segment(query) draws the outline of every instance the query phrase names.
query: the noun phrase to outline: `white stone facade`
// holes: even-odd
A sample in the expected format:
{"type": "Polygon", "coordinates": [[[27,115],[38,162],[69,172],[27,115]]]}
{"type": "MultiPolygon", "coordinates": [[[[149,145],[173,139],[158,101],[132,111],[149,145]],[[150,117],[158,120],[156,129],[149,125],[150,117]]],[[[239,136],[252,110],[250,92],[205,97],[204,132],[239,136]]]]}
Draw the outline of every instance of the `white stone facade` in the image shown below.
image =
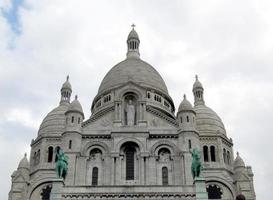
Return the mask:
{"type": "Polygon", "coordinates": [[[197,77],[193,87],[193,94],[195,98],[194,108],[185,96],[176,114],[173,101],[169,94],[164,81],[156,70],[150,65],[140,59],[139,48],[140,40],[134,28],[130,33],[127,40],[128,47],[127,58],[112,68],[103,79],[97,95],[94,99],[91,107],[92,115],[86,121],[80,104],[77,98],[70,103],[72,88],[68,77],[61,90],[61,100],[59,106],[51,111],[42,122],[36,139],[31,142],[30,162],[24,157],[20,163],[18,169],[13,173],[11,190],[9,194],[9,200],[72,199],[179,199],[196,199],[195,187],[191,173],[191,149],[196,148],[201,149],[204,168],[203,174],[206,183],[209,199],[235,199],[236,195],[243,193],[250,200],[255,200],[255,194],[253,184],[253,175],[251,167],[246,167],[239,154],[234,162],[232,140],[228,138],[222,121],[214,111],[205,105],[203,96],[204,90],[197,77]],[[55,155],[57,148],[61,148],[69,158],[68,173],[64,181],[57,179],[55,171],[55,155]]]}

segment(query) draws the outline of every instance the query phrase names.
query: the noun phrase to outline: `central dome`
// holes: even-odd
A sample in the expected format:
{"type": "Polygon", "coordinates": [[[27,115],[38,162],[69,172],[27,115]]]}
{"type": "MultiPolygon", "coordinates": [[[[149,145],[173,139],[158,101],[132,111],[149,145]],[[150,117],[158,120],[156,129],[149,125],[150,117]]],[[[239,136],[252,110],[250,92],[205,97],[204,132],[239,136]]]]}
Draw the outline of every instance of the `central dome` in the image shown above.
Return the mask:
{"type": "Polygon", "coordinates": [[[130,57],[132,58],[128,58],[114,66],[106,75],[103,80],[99,88],[98,94],[108,91],[116,87],[118,87],[130,81],[131,81],[140,85],[147,88],[151,88],[160,91],[165,94],[168,94],[168,91],[166,85],[164,81],[158,72],[149,64],[138,58],[130,57]]]}

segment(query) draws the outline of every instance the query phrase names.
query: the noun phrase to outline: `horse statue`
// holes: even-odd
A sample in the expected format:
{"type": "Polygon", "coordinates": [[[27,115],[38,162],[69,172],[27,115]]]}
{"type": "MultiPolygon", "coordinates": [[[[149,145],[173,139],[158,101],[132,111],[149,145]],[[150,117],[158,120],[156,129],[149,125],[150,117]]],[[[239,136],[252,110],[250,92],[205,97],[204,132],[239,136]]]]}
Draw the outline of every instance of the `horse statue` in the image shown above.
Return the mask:
{"type": "Polygon", "coordinates": [[[191,150],[192,157],[192,161],[191,170],[193,178],[194,180],[196,177],[200,177],[200,173],[202,169],[202,165],[200,160],[201,158],[200,151],[196,148],[194,148],[192,152],[191,150]]]}
{"type": "Polygon", "coordinates": [[[56,164],[56,171],[58,178],[63,178],[64,180],[67,174],[68,166],[68,158],[64,153],[61,148],[58,152],[56,152],[57,159],[56,164]]]}

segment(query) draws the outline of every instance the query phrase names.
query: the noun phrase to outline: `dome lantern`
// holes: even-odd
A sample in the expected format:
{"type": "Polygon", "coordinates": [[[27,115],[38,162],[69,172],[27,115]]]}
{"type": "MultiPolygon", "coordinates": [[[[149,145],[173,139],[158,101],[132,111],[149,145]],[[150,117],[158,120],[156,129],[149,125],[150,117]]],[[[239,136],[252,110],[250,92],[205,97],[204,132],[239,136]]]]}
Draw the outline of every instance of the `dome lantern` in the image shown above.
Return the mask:
{"type": "Polygon", "coordinates": [[[136,25],[132,24],[132,29],[128,36],[127,41],[127,58],[139,58],[140,56],[139,49],[139,45],[140,41],[137,33],[134,28],[135,26],[136,25]]]}
{"type": "Polygon", "coordinates": [[[67,78],[65,82],[62,86],[61,91],[61,99],[60,103],[70,103],[70,97],[72,92],[72,88],[70,83],[69,80],[69,76],[67,76],[67,78]]]}
{"type": "Polygon", "coordinates": [[[192,89],[194,96],[194,103],[195,107],[197,105],[204,105],[205,103],[203,95],[204,90],[202,85],[200,81],[199,82],[198,77],[196,74],[195,78],[196,78],[195,82],[193,86],[193,91],[192,89]]]}

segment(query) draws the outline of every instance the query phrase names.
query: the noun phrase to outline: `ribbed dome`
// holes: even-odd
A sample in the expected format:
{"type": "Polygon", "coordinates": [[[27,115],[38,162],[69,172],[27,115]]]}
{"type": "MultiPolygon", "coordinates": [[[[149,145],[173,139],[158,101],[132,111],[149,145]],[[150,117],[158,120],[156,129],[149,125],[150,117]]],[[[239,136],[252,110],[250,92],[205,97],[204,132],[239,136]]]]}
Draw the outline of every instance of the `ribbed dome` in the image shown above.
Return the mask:
{"type": "Polygon", "coordinates": [[[69,81],[69,76],[67,76],[67,78],[65,82],[63,84],[61,90],[66,89],[68,89],[72,91],[72,87],[69,81]]]}
{"type": "Polygon", "coordinates": [[[45,134],[60,134],[63,132],[65,123],[65,112],[67,111],[69,104],[67,103],[63,103],[65,104],[61,104],[50,112],[47,115],[42,122],[39,129],[38,134],[38,135],[45,134]]]}
{"type": "Polygon", "coordinates": [[[186,95],[184,95],[184,99],[183,100],[179,106],[178,112],[184,111],[188,111],[193,110],[193,108],[190,102],[186,99],[186,95]]]}
{"type": "Polygon", "coordinates": [[[128,36],[127,40],[132,39],[138,39],[139,41],[139,37],[137,33],[134,28],[130,31],[130,32],[128,36]]]}
{"type": "Polygon", "coordinates": [[[203,88],[203,87],[200,81],[199,82],[198,77],[196,74],[196,79],[193,85],[193,89],[198,88],[203,88]]]}
{"type": "Polygon", "coordinates": [[[70,104],[66,112],[81,112],[79,113],[83,114],[83,110],[81,105],[77,98],[77,96],[75,96],[75,98],[70,104]]]}
{"type": "Polygon", "coordinates": [[[164,81],[158,72],[149,64],[145,62],[138,58],[128,58],[114,66],[106,75],[103,80],[99,88],[98,94],[100,94],[111,89],[122,85],[130,81],[131,81],[140,85],[144,87],[153,88],[158,90],[168,95],[168,91],[164,81]]]}
{"type": "Polygon", "coordinates": [[[237,168],[241,167],[245,167],[245,164],[243,160],[240,156],[238,152],[237,151],[237,156],[234,162],[234,169],[237,168]]]}
{"type": "Polygon", "coordinates": [[[29,163],[27,159],[27,155],[25,153],[24,158],[23,157],[18,166],[18,169],[25,168],[25,169],[29,169],[30,167],[29,163]]]}
{"type": "Polygon", "coordinates": [[[223,134],[226,135],[226,133],[224,125],[222,121],[218,115],[210,108],[202,104],[200,105],[196,105],[194,108],[195,113],[196,111],[196,119],[197,129],[200,133],[201,135],[204,134],[211,134],[211,133],[215,134],[218,132],[223,134]]]}

